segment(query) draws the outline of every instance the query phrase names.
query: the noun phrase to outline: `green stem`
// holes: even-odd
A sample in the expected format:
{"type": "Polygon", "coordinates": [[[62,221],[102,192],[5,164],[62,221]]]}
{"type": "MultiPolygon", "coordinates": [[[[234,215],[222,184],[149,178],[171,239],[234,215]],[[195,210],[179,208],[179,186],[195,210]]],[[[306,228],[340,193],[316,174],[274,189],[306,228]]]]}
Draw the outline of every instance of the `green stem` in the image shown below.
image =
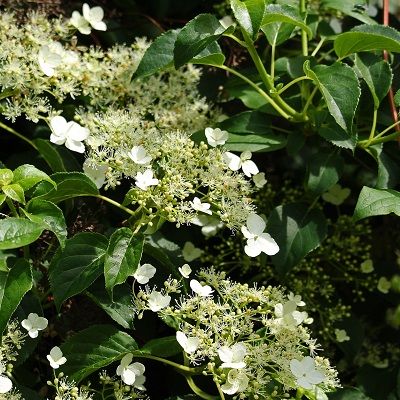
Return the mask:
{"type": "Polygon", "coordinates": [[[218,399],[217,397],[209,394],[200,389],[194,382],[191,376],[185,376],[186,379],[188,384],[194,393],[201,398],[207,400],[214,400],[218,399]]]}
{"type": "Polygon", "coordinates": [[[306,76],[302,76],[293,80],[280,89],[278,92],[279,95],[288,89],[288,88],[297,83],[304,80],[310,80],[312,79],[306,76]]]}
{"type": "Polygon", "coordinates": [[[299,400],[301,400],[303,396],[304,392],[303,389],[299,388],[298,387],[296,394],[296,398],[294,399],[299,400]]]}
{"type": "Polygon", "coordinates": [[[135,354],[135,357],[140,358],[144,358],[153,360],[158,361],[165,364],[173,367],[187,378],[191,376],[192,375],[197,375],[201,374],[204,368],[200,367],[196,368],[192,368],[187,366],[182,365],[166,359],[152,355],[142,353],[144,354],[135,354]]]}
{"type": "Polygon", "coordinates": [[[388,127],[380,133],[379,134],[375,136],[375,139],[379,138],[386,134],[389,131],[395,127],[400,124],[400,121],[398,121],[394,123],[388,127]]]}
{"type": "Polygon", "coordinates": [[[302,115],[286,103],[278,94],[274,86],[274,83],[271,77],[267,72],[264,66],[250,37],[244,29],[242,29],[242,34],[245,41],[247,49],[265,86],[270,91],[271,95],[274,100],[274,103],[278,105],[280,109],[284,110],[285,114],[289,114],[289,118],[284,116],[281,112],[279,113],[287,119],[291,119],[302,120],[302,115]]]}
{"type": "Polygon", "coordinates": [[[318,90],[318,89],[319,88],[315,87],[310,95],[309,95],[302,111],[302,114],[306,115],[308,109],[312,102],[313,97],[314,97],[318,90]]]}
{"type": "Polygon", "coordinates": [[[378,144],[397,140],[400,136],[400,131],[399,131],[392,134],[382,137],[376,137],[371,141],[367,140],[361,141],[357,144],[361,147],[366,148],[370,146],[378,144]]]}
{"type": "Polygon", "coordinates": [[[366,145],[367,148],[371,142],[374,138],[376,128],[377,120],[377,110],[375,107],[373,114],[373,120],[369,136],[368,141],[366,145]]]}
{"type": "Polygon", "coordinates": [[[96,197],[105,201],[111,204],[124,211],[133,216],[135,215],[135,211],[132,210],[124,206],[118,202],[111,199],[105,196],[98,194],[100,195],[96,195],[93,197],[96,197]]]}
{"type": "Polygon", "coordinates": [[[224,65],[220,65],[222,66],[217,66],[217,67],[225,70],[237,76],[243,80],[251,86],[264,98],[273,106],[275,110],[279,112],[279,114],[283,116],[285,119],[290,120],[292,117],[287,113],[264,91],[255,83],[240,73],[224,65]]]}
{"type": "Polygon", "coordinates": [[[30,140],[23,135],[13,129],[0,121],[0,127],[16,136],[24,141],[34,148],[35,150],[39,150],[38,149],[34,142],[30,140]]]}
{"type": "Polygon", "coordinates": [[[222,400],[225,400],[225,397],[223,392],[221,388],[221,385],[217,382],[215,382],[218,390],[219,395],[222,400]]]}
{"type": "Polygon", "coordinates": [[[11,199],[7,197],[6,200],[6,202],[11,212],[14,217],[19,218],[19,215],[16,208],[15,207],[11,199]]]}
{"type": "MultiPolygon", "coordinates": [[[[271,46],[271,53],[270,70],[270,74],[272,82],[274,82],[275,68],[275,49],[276,51],[275,41],[271,46]]],[[[277,93],[280,94],[280,92],[277,93]]]]}
{"type": "MultiPolygon", "coordinates": [[[[303,56],[308,56],[308,40],[307,33],[303,28],[301,32],[302,50],[303,56]]],[[[300,14],[305,16],[306,18],[306,0],[300,0],[300,14]]]]}
{"type": "Polygon", "coordinates": [[[324,43],[326,39],[327,38],[323,37],[322,38],[319,42],[316,47],[313,51],[311,55],[312,57],[316,56],[316,55],[324,43]]]}
{"type": "Polygon", "coordinates": [[[246,47],[246,43],[241,40],[235,36],[231,34],[223,34],[223,36],[228,37],[235,41],[243,47],[246,47]]]}

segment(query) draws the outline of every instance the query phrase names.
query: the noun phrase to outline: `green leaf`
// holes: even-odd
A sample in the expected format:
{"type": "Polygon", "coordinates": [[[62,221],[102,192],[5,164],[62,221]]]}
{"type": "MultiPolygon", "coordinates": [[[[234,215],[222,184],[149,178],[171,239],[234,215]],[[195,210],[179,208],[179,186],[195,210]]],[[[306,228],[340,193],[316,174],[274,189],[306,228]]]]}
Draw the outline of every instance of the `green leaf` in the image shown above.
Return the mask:
{"type": "Polygon", "coordinates": [[[156,72],[164,70],[173,66],[174,54],[174,47],[179,31],[180,30],[169,30],[155,39],[145,53],[134,75],[134,78],[149,76],[156,72]]]}
{"type": "Polygon", "coordinates": [[[235,0],[231,0],[230,3],[233,13],[240,26],[247,32],[247,34],[255,40],[259,31],[262,22],[266,11],[266,0],[249,0],[245,1],[235,0]]]}
{"type": "Polygon", "coordinates": [[[276,241],[280,248],[279,252],[272,257],[272,262],[281,276],[288,272],[296,265],[311,251],[318,247],[327,234],[326,220],[322,212],[315,209],[308,211],[308,205],[303,203],[293,203],[276,207],[272,212],[269,217],[267,225],[267,231],[276,241]]]}
{"type": "Polygon", "coordinates": [[[389,63],[374,54],[367,53],[363,54],[356,54],[355,59],[355,69],[359,76],[364,79],[371,92],[374,102],[375,109],[378,109],[381,101],[385,98],[392,84],[392,72],[389,63]]]}
{"type": "Polygon", "coordinates": [[[60,369],[68,376],[70,380],[80,381],[94,372],[114,362],[119,360],[128,353],[134,353],[138,348],[137,344],[132,337],[110,325],[96,325],[79,332],[74,335],[61,346],[61,350],[68,361],[60,369]]]}
{"type": "Polygon", "coordinates": [[[51,185],[56,186],[55,182],[45,173],[32,165],[28,164],[25,164],[20,166],[14,170],[14,176],[13,183],[18,183],[25,191],[31,188],[38,183],[42,181],[48,181],[51,185]]]}
{"type": "Polygon", "coordinates": [[[182,348],[177,341],[175,336],[169,336],[167,337],[159,338],[151,340],[144,345],[140,350],[140,352],[148,354],[155,356],[166,358],[174,356],[178,354],[182,353],[182,348]]]}
{"type": "Polygon", "coordinates": [[[104,271],[106,288],[112,300],[113,297],[113,288],[117,285],[125,282],[128,277],[134,274],[139,264],[142,254],[144,237],[136,237],[130,229],[126,228],[120,228],[111,235],[104,262],[104,271]]]}
{"type": "Polygon", "coordinates": [[[65,167],[63,159],[54,145],[51,144],[48,140],[42,139],[35,139],[34,142],[37,147],[40,154],[51,168],[53,172],[64,172],[68,169],[65,167]]]}
{"type": "Polygon", "coordinates": [[[23,259],[19,259],[9,271],[0,271],[0,338],[8,322],[14,312],[24,296],[32,287],[32,277],[29,263],[23,259]]]}
{"type": "MultiPolygon", "coordinates": [[[[286,136],[282,134],[274,133],[271,128],[271,122],[268,116],[264,113],[256,111],[246,111],[225,120],[218,124],[218,127],[229,132],[229,137],[225,146],[228,150],[239,151],[253,151],[265,152],[274,151],[285,147],[287,142],[286,136]]],[[[204,137],[204,131],[201,131],[201,132],[204,137]]]]}
{"type": "Polygon", "coordinates": [[[13,172],[9,169],[3,168],[5,169],[0,169],[0,186],[6,185],[10,184],[13,180],[13,172]]]}
{"type": "Polygon", "coordinates": [[[329,393],[329,399],[332,400],[372,400],[371,398],[366,396],[360,389],[354,388],[342,388],[344,389],[339,389],[333,393],[329,393]]]}
{"type": "Polygon", "coordinates": [[[358,20],[361,22],[368,24],[376,24],[376,21],[374,20],[365,13],[368,8],[364,0],[321,0],[320,3],[321,8],[325,9],[331,13],[333,9],[341,12],[342,13],[358,20]],[[364,12],[363,10],[357,11],[357,5],[365,6],[364,12]]]}
{"type": "Polygon", "coordinates": [[[67,236],[67,228],[64,216],[62,210],[57,206],[53,203],[42,199],[32,199],[27,205],[25,215],[31,220],[40,224],[50,231],[54,233],[59,241],[61,246],[64,247],[67,236]]]}
{"type": "Polygon", "coordinates": [[[396,93],[394,97],[394,99],[396,106],[399,106],[400,104],[400,88],[396,93]]]}
{"type": "Polygon", "coordinates": [[[213,42],[189,62],[196,64],[201,64],[217,66],[223,65],[225,58],[224,54],[223,54],[219,45],[217,42],[213,42]]]}
{"type": "Polygon", "coordinates": [[[361,93],[357,76],[352,68],[345,64],[337,62],[331,66],[319,65],[315,66],[313,70],[310,67],[310,61],[304,62],[304,70],[306,75],[313,80],[323,95],[330,113],[341,128],[347,132],[351,132],[353,120],[361,93]]]}
{"type": "Polygon", "coordinates": [[[5,185],[1,188],[3,191],[5,195],[13,200],[23,204],[25,204],[25,198],[24,191],[21,185],[16,183],[13,184],[5,185]]]}
{"type": "Polygon", "coordinates": [[[12,249],[24,246],[29,244],[37,240],[45,228],[44,226],[35,222],[26,219],[11,217],[10,217],[0,220],[0,250],[12,249]]]}
{"type": "Polygon", "coordinates": [[[395,187],[400,181],[400,161],[397,155],[397,144],[394,152],[390,153],[388,143],[385,147],[381,144],[377,144],[379,145],[370,146],[369,149],[370,154],[374,157],[378,165],[378,172],[377,179],[375,187],[378,189],[389,189],[395,187]]]}
{"type": "Polygon", "coordinates": [[[400,192],[388,189],[375,189],[365,186],[361,190],[354,212],[354,218],[356,221],[367,217],[381,215],[386,215],[392,213],[400,216],[400,192]]]}
{"type": "Polygon", "coordinates": [[[265,35],[268,41],[271,46],[277,46],[283,43],[290,38],[292,34],[295,27],[291,24],[284,23],[280,22],[271,23],[263,26],[261,28],[265,35]]]}
{"type": "Polygon", "coordinates": [[[318,130],[318,134],[325,139],[337,146],[341,148],[345,148],[354,151],[357,145],[358,136],[356,131],[354,130],[350,133],[348,133],[339,126],[333,119],[328,121],[328,125],[323,126],[318,130]]]}
{"type": "Polygon", "coordinates": [[[174,50],[174,62],[176,69],[188,62],[200,53],[212,43],[216,41],[227,29],[223,27],[215,16],[211,14],[201,14],[187,23],[178,34],[176,40],[174,50]]]}
{"type": "Polygon", "coordinates": [[[126,329],[133,329],[134,314],[132,307],[132,293],[129,285],[125,284],[114,288],[112,301],[105,289],[105,284],[103,279],[97,279],[85,293],[88,297],[102,309],[116,322],[126,329]]]}
{"type": "Polygon", "coordinates": [[[264,17],[262,22],[262,26],[267,24],[276,22],[292,24],[292,25],[297,26],[306,31],[309,38],[312,39],[312,31],[303,20],[297,8],[289,5],[283,5],[271,4],[267,6],[267,10],[264,17]]]}
{"type": "Polygon", "coordinates": [[[400,33],[396,30],[388,26],[378,25],[358,25],[350,31],[341,34],[337,36],[334,42],[334,48],[336,53],[339,58],[343,58],[355,53],[366,51],[379,51],[386,50],[392,52],[400,52],[400,33]]]}
{"type": "Polygon", "coordinates": [[[92,284],[101,274],[103,270],[103,263],[108,244],[108,240],[102,234],[85,232],[79,233],[72,238],[66,241],[65,249],[56,257],[55,261],[50,268],[49,279],[54,296],[56,306],[59,310],[63,301],[74,295],[80,293],[92,284]]]}
{"type": "Polygon", "coordinates": [[[41,184],[34,193],[35,197],[39,197],[46,200],[56,203],[72,198],[82,196],[95,196],[99,194],[99,192],[95,184],[88,176],[83,173],[75,172],[62,172],[51,175],[51,176],[57,186],[56,188],[51,188],[47,185],[41,184]]]}
{"type": "Polygon", "coordinates": [[[323,193],[337,183],[342,173],[344,166],[344,159],[335,151],[328,153],[321,152],[313,155],[308,164],[306,182],[307,190],[311,192],[315,196],[323,193]]]}

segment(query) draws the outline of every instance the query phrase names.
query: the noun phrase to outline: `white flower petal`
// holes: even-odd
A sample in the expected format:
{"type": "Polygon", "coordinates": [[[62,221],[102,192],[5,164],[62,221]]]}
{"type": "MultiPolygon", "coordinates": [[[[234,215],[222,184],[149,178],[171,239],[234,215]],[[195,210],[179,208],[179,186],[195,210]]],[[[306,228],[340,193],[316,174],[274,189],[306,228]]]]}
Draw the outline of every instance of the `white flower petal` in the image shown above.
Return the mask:
{"type": "Polygon", "coordinates": [[[266,226],[266,224],[262,217],[254,213],[252,213],[247,217],[246,224],[249,231],[250,232],[255,235],[259,235],[262,234],[266,226]]]}
{"type": "Polygon", "coordinates": [[[153,278],[156,272],[156,268],[150,264],[144,264],[140,266],[139,266],[133,276],[137,281],[140,284],[147,284],[151,278],[153,278]]]}
{"type": "Polygon", "coordinates": [[[190,286],[193,291],[194,292],[200,296],[203,297],[211,296],[213,292],[213,289],[208,285],[204,285],[204,286],[198,281],[194,279],[193,278],[190,282],[190,286]]]}
{"type": "Polygon", "coordinates": [[[67,138],[66,142],[65,140],[65,145],[69,150],[74,151],[80,153],[84,153],[85,151],[85,147],[83,143],[79,141],[77,141],[67,138]]]}
{"type": "Polygon", "coordinates": [[[0,393],[3,394],[9,392],[12,388],[13,385],[11,379],[6,376],[0,375],[0,393]]]}
{"type": "Polygon", "coordinates": [[[257,174],[259,171],[258,167],[256,165],[253,161],[249,160],[244,160],[246,161],[242,162],[242,168],[243,172],[247,177],[251,177],[253,175],[257,174]]]}
{"type": "Polygon", "coordinates": [[[277,254],[279,251],[279,247],[275,240],[267,233],[264,233],[257,237],[256,241],[264,253],[271,256],[277,254]]]}
{"type": "Polygon", "coordinates": [[[121,375],[121,378],[124,383],[128,385],[133,385],[135,381],[136,375],[134,372],[135,371],[130,370],[128,366],[127,368],[125,368],[121,375]]]}
{"type": "Polygon", "coordinates": [[[247,241],[247,245],[245,245],[244,250],[247,256],[252,257],[256,257],[260,255],[262,251],[262,249],[257,243],[254,239],[248,239],[247,241]]]}
{"type": "Polygon", "coordinates": [[[233,171],[236,171],[240,169],[241,165],[241,161],[240,157],[230,152],[226,152],[223,154],[223,158],[226,163],[229,166],[227,167],[233,171]]]}

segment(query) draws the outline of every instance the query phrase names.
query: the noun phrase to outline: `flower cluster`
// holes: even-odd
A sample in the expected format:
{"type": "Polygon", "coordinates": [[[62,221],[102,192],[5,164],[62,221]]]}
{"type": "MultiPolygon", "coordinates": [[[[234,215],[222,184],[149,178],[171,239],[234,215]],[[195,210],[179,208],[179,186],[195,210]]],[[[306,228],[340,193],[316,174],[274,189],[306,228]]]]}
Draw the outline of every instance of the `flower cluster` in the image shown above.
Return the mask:
{"type": "Polygon", "coordinates": [[[59,103],[70,101],[81,95],[81,99],[88,102],[84,108],[94,111],[106,106],[113,105],[123,108],[140,109],[143,114],[150,114],[163,126],[171,126],[185,129],[190,127],[195,130],[205,125],[215,113],[198,92],[196,86],[200,77],[200,71],[190,65],[178,71],[157,74],[144,80],[130,81],[149,43],[145,40],[139,38],[131,45],[116,45],[106,50],[96,47],[77,46],[76,38],[72,35],[77,28],[81,33],[89,32],[91,28],[102,30],[106,28],[102,19],[103,12],[100,7],[91,8],[84,3],[82,15],[76,10],[71,19],[49,19],[46,15],[36,12],[30,12],[22,23],[12,12],[0,11],[0,87],[2,100],[0,111],[5,117],[14,120],[21,115],[35,122],[57,113],[52,104],[53,97],[59,103]]]}
{"type": "Polygon", "coordinates": [[[192,222],[196,217],[209,216],[221,221],[233,229],[240,229],[253,209],[249,196],[253,190],[250,182],[243,174],[231,170],[224,159],[224,150],[220,146],[208,147],[206,143],[195,144],[190,135],[179,130],[162,129],[155,123],[142,118],[138,110],[129,112],[110,110],[103,114],[82,115],[82,123],[90,132],[90,136],[86,142],[88,146],[88,162],[93,166],[107,166],[105,177],[108,186],[116,186],[123,177],[134,179],[134,184],[128,193],[126,203],[138,204],[144,216],[142,220],[146,223],[157,217],[179,224],[192,222]]]}
{"type": "MultiPolygon", "coordinates": [[[[212,376],[220,390],[229,395],[237,395],[241,398],[285,398],[291,390],[300,388],[306,391],[329,391],[338,385],[335,369],[331,368],[327,359],[314,355],[318,346],[307,328],[304,324],[312,322],[305,311],[301,310],[305,305],[300,296],[292,293],[285,295],[281,289],[272,286],[264,287],[251,286],[234,282],[227,278],[224,273],[219,273],[212,269],[199,271],[198,279],[191,279],[189,283],[190,291],[186,293],[186,284],[170,278],[161,291],[147,286],[134,294],[135,311],[140,315],[146,310],[157,312],[159,316],[177,329],[176,338],[183,351],[192,364],[201,366],[203,375],[212,376]]],[[[189,266],[181,267],[185,278],[190,276],[189,266]]]]}

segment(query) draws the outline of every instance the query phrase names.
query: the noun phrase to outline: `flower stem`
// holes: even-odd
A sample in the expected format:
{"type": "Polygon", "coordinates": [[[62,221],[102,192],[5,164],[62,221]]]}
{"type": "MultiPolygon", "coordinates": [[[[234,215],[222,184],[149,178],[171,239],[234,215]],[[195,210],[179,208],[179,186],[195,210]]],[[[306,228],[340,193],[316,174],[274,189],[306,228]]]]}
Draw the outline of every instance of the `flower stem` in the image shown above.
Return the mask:
{"type": "Polygon", "coordinates": [[[124,206],[118,202],[111,199],[106,196],[104,196],[99,194],[94,196],[111,204],[120,209],[133,216],[135,215],[135,211],[132,210],[124,206]]]}
{"type": "Polygon", "coordinates": [[[198,375],[202,373],[203,369],[202,367],[194,368],[190,367],[180,364],[174,362],[160,357],[149,354],[143,353],[134,353],[134,356],[138,358],[144,358],[153,360],[158,361],[167,365],[174,367],[174,368],[188,379],[191,375],[198,375]]]}
{"type": "Polygon", "coordinates": [[[222,400],[225,400],[225,397],[223,392],[221,388],[221,385],[217,382],[215,382],[218,390],[219,395],[222,400]]]}
{"type": "Polygon", "coordinates": [[[34,142],[29,139],[26,137],[0,121],[0,127],[6,131],[10,132],[11,133],[24,141],[34,148],[35,150],[39,150],[38,149],[34,142]]]}
{"type": "Polygon", "coordinates": [[[237,76],[243,80],[251,86],[264,98],[273,106],[275,110],[279,112],[284,118],[288,120],[292,119],[292,117],[287,113],[263,90],[255,83],[237,71],[228,67],[224,65],[220,65],[222,66],[218,66],[218,67],[227,71],[237,76]]]}
{"type": "Polygon", "coordinates": [[[197,386],[194,382],[192,377],[190,376],[185,376],[186,379],[188,384],[194,393],[201,398],[207,400],[214,400],[218,399],[218,397],[211,395],[205,392],[197,386]]]}

